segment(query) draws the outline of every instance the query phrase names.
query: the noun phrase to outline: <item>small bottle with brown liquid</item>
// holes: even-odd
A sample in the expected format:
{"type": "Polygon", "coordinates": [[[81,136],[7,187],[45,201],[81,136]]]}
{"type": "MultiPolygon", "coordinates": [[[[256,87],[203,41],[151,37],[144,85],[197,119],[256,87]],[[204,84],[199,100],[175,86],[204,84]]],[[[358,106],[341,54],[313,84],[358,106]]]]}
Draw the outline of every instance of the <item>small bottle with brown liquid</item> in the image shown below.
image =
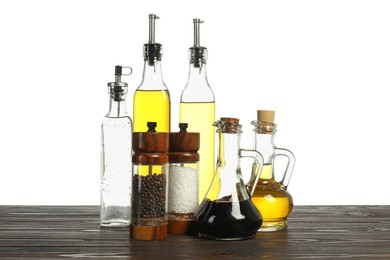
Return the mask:
{"type": "MultiPolygon", "coordinates": [[[[274,139],[277,125],[274,122],[275,111],[258,110],[257,112],[258,120],[252,121],[254,128],[255,149],[262,154],[264,161],[264,165],[261,171],[259,178],[255,178],[256,174],[252,174],[253,178],[250,182],[249,188],[252,192],[252,201],[261,213],[263,218],[263,223],[259,231],[272,231],[283,230],[287,228],[288,224],[287,218],[293,207],[293,199],[287,190],[287,188],[295,163],[295,158],[292,152],[288,150],[274,147],[274,139]],[[275,180],[273,167],[274,159],[277,155],[282,155],[288,157],[288,163],[282,180],[279,182],[275,180]]],[[[254,170],[257,168],[254,163],[254,170]]]]}

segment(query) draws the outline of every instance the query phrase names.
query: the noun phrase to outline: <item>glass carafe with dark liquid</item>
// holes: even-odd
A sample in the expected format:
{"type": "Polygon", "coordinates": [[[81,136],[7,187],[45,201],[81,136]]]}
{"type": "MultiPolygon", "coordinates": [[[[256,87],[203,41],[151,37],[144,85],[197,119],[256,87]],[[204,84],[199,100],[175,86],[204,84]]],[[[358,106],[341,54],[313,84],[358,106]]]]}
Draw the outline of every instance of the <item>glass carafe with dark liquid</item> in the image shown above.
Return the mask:
{"type": "Polygon", "coordinates": [[[219,138],[219,146],[216,171],[210,187],[205,197],[200,205],[195,212],[195,221],[200,237],[218,240],[237,240],[246,239],[254,237],[262,222],[262,216],[251,201],[249,193],[246,186],[243,181],[240,165],[240,158],[245,157],[253,157],[258,163],[256,169],[260,172],[263,161],[262,157],[257,151],[240,149],[240,143],[241,125],[238,124],[239,120],[234,118],[222,118],[213,125],[217,127],[217,131],[219,138]]]}
{"type": "MultiPolygon", "coordinates": [[[[287,188],[295,163],[295,159],[293,153],[288,150],[275,147],[274,140],[277,125],[273,123],[275,111],[270,111],[260,110],[256,112],[258,120],[251,123],[254,127],[254,131],[255,149],[262,154],[264,161],[264,165],[262,169],[258,180],[252,179],[250,187],[252,197],[252,201],[261,213],[263,218],[263,223],[259,231],[274,231],[287,229],[288,223],[287,218],[293,207],[293,199],[287,190],[287,188]],[[280,182],[276,181],[274,175],[274,160],[277,155],[282,155],[288,158],[287,166],[283,177],[280,182]]],[[[256,171],[255,167],[252,168],[256,171]]]]}

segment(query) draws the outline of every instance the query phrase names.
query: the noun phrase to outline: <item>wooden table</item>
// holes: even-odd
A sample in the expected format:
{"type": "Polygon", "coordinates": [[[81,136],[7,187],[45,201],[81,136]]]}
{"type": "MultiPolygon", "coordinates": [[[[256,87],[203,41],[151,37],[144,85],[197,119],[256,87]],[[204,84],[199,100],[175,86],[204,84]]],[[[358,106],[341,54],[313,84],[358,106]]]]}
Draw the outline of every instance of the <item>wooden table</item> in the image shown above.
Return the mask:
{"type": "Polygon", "coordinates": [[[101,258],[168,259],[229,257],[237,259],[256,259],[261,258],[284,259],[306,258],[323,259],[349,258],[362,259],[390,259],[390,206],[296,206],[289,219],[290,225],[287,231],[264,233],[258,233],[255,239],[240,241],[211,241],[189,236],[169,235],[167,239],[160,241],[140,241],[130,240],[128,228],[99,228],[99,210],[97,206],[0,206],[0,259],[14,259],[27,258],[32,259],[78,257],[101,258]]]}

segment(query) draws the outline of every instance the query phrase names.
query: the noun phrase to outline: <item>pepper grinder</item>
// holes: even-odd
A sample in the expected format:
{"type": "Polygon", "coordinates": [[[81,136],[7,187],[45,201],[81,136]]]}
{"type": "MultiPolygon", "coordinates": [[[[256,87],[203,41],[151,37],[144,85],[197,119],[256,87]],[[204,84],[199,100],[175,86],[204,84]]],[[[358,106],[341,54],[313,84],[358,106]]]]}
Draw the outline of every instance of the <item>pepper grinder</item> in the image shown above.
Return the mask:
{"type": "Polygon", "coordinates": [[[167,217],[167,184],[168,162],[169,138],[169,133],[163,132],[156,132],[157,122],[147,122],[148,132],[133,132],[133,149],[134,153],[132,157],[133,166],[132,193],[132,203],[130,233],[130,238],[138,240],[157,240],[164,239],[167,235],[168,218],[167,217]]]}

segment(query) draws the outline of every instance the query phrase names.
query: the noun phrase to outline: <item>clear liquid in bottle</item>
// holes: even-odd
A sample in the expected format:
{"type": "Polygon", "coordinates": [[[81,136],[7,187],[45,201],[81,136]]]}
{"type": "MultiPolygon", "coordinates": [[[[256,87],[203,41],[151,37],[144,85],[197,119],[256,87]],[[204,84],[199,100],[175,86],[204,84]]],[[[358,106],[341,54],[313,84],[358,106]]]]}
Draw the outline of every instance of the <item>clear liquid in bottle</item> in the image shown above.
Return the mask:
{"type": "Polygon", "coordinates": [[[103,119],[101,127],[101,190],[100,213],[100,222],[101,226],[128,226],[130,222],[131,177],[132,175],[132,165],[131,161],[132,151],[132,122],[126,111],[126,96],[128,87],[127,83],[121,81],[121,76],[131,74],[122,74],[122,66],[115,66],[115,82],[108,82],[110,98],[110,104],[109,111],[103,119]]]}

